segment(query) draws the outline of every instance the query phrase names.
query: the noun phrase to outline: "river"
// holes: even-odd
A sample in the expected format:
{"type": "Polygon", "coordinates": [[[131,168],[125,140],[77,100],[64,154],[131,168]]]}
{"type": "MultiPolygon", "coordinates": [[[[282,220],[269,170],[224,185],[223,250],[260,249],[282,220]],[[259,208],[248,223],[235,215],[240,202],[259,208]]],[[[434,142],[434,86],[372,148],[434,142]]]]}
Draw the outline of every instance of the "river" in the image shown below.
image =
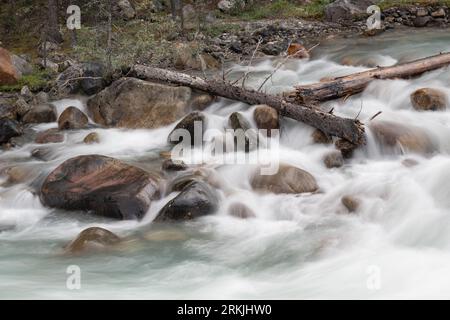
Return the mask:
{"type": "MultiPolygon", "coordinates": [[[[219,165],[216,170],[233,192],[222,192],[220,208],[216,214],[186,223],[168,224],[151,224],[157,213],[174,194],[154,202],[142,221],[115,221],[47,208],[42,205],[35,188],[50,171],[65,160],[81,154],[103,154],[155,169],[160,167],[159,152],[168,149],[167,136],[175,125],[153,130],[92,129],[67,132],[65,142],[42,146],[29,141],[11,150],[0,152],[0,170],[18,166],[26,175],[17,183],[8,185],[2,177],[0,188],[0,298],[71,299],[116,299],[120,298],[181,299],[282,299],[355,298],[359,299],[398,298],[450,298],[450,122],[450,110],[438,112],[417,112],[412,108],[409,96],[414,90],[424,87],[438,88],[450,96],[450,73],[448,68],[427,73],[413,80],[374,81],[361,95],[326,103],[325,109],[334,108],[335,114],[365,121],[381,110],[377,119],[412,124],[429,132],[438,143],[438,151],[428,156],[380,148],[368,131],[368,143],[339,169],[326,169],[321,158],[335,146],[313,144],[311,137],[312,129],[288,118],[282,121],[279,156],[282,161],[305,169],[316,178],[321,191],[313,194],[289,195],[262,194],[252,191],[249,183],[250,167],[243,165],[219,165]],[[116,249],[73,257],[62,254],[62,247],[88,226],[101,226],[129,240],[116,249]],[[235,201],[243,202],[255,212],[256,219],[238,219],[227,214],[228,205],[235,201]],[[67,287],[67,267],[77,265],[81,271],[81,289],[73,290],[67,287]],[[356,214],[348,214],[339,199],[348,194],[357,196],[362,202],[356,214]],[[101,143],[90,145],[80,143],[92,131],[98,132],[101,143]],[[44,148],[44,160],[31,157],[31,151],[38,147],[44,148]],[[416,160],[418,165],[410,167],[402,163],[406,159],[416,160]]],[[[294,85],[316,82],[325,77],[349,74],[375,65],[386,66],[450,50],[450,32],[446,30],[390,31],[376,37],[334,39],[321,43],[314,51],[312,59],[289,61],[275,73],[263,90],[273,93],[291,90],[294,85]]],[[[241,111],[252,122],[252,108],[223,99],[206,108],[210,126],[220,127],[233,111],[241,111]]],[[[256,88],[279,63],[279,58],[254,62],[246,84],[256,88]]],[[[69,104],[85,110],[85,97],[54,101],[60,114],[69,104]]],[[[234,67],[233,78],[249,69],[245,63],[234,67]]],[[[53,123],[33,126],[32,130],[38,131],[58,126],[53,123]]]]}

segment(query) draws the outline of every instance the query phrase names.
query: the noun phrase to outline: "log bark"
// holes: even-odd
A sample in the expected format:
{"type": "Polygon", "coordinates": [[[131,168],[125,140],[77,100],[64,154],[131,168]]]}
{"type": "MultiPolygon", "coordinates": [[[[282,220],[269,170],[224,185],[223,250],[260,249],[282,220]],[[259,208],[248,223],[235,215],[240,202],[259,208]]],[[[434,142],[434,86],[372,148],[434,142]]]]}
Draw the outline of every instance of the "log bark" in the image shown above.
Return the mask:
{"type": "Polygon", "coordinates": [[[321,82],[309,85],[297,86],[295,91],[289,96],[294,97],[295,101],[303,102],[308,101],[324,101],[352,95],[363,91],[371,81],[378,79],[408,78],[419,75],[425,72],[441,68],[450,64],[450,53],[442,53],[437,55],[390,67],[380,67],[366,71],[353,74],[341,77],[332,78],[321,82]]]}
{"type": "Polygon", "coordinates": [[[297,120],[320,130],[326,134],[344,139],[356,145],[365,144],[364,126],[357,120],[339,117],[330,113],[324,112],[310,106],[291,103],[286,101],[282,96],[269,95],[261,92],[232,85],[222,80],[204,79],[177,72],[140,65],[135,65],[129,74],[140,79],[187,86],[214,95],[246,103],[250,105],[265,104],[270,106],[277,110],[281,115],[297,120]]]}

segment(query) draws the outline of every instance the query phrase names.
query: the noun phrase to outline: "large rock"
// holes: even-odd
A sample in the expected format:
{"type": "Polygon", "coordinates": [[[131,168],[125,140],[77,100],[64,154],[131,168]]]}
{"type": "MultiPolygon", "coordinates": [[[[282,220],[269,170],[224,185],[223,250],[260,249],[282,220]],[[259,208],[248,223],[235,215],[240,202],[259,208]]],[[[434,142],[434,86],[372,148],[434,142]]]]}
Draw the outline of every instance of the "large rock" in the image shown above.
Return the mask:
{"type": "Polygon", "coordinates": [[[5,49],[0,47],[0,85],[9,85],[16,84],[20,78],[20,75],[14,66],[11,54],[5,49]]]}
{"type": "Polygon", "coordinates": [[[23,122],[26,123],[45,123],[54,122],[57,120],[57,116],[55,108],[53,105],[45,104],[43,105],[38,105],[31,108],[23,117],[23,122]]]}
{"type": "Polygon", "coordinates": [[[414,109],[422,111],[428,111],[445,110],[447,106],[448,102],[447,97],[445,93],[436,89],[428,88],[423,88],[417,90],[411,94],[410,98],[414,109]]]}
{"type": "Polygon", "coordinates": [[[43,204],[52,207],[69,210],[80,210],[92,212],[99,215],[117,219],[141,219],[146,213],[150,206],[152,200],[159,198],[160,194],[159,187],[159,177],[151,174],[141,169],[127,164],[117,159],[99,155],[84,155],[67,160],[50,173],[42,185],[40,198],[43,204]]]}
{"type": "Polygon", "coordinates": [[[85,62],[87,63],[73,64],[66,69],[56,78],[56,85],[58,93],[61,97],[80,92],[81,90],[88,95],[92,95],[101,91],[105,86],[104,78],[106,73],[105,67],[101,63],[91,62],[85,62]]]}
{"type": "Polygon", "coordinates": [[[189,101],[191,97],[191,89],[186,87],[173,87],[144,81],[133,78],[123,78],[116,81],[109,87],[99,93],[88,101],[88,109],[94,121],[99,124],[110,127],[137,128],[155,128],[168,125],[176,121],[185,115],[188,111],[189,101]]]}
{"type": "Polygon", "coordinates": [[[369,126],[376,140],[384,147],[395,148],[399,148],[404,152],[414,152],[424,154],[435,152],[437,147],[433,140],[427,132],[420,128],[412,126],[407,126],[399,123],[388,121],[372,121],[369,126]]]}
{"type": "Polygon", "coordinates": [[[81,129],[85,128],[87,126],[88,122],[88,117],[81,111],[77,108],[72,106],[70,106],[63,111],[58,120],[58,127],[60,130],[81,129]]]}
{"type": "Polygon", "coordinates": [[[78,253],[91,249],[95,249],[102,248],[114,245],[120,242],[120,239],[117,235],[106,229],[98,227],[91,227],[84,230],[72,241],[65,247],[66,252],[71,254],[78,253]]]}
{"type": "Polygon", "coordinates": [[[26,75],[29,75],[33,73],[33,68],[31,64],[23,58],[16,55],[11,55],[11,60],[14,67],[19,75],[19,77],[26,75]]]}
{"type": "Polygon", "coordinates": [[[288,193],[289,194],[294,194],[310,192],[314,192],[318,190],[318,186],[314,177],[309,173],[303,170],[293,166],[282,164],[276,174],[272,175],[263,175],[258,172],[252,177],[251,182],[252,188],[259,191],[270,192],[278,194],[288,193]]]}
{"type": "Polygon", "coordinates": [[[258,129],[263,129],[267,130],[268,137],[272,136],[272,130],[277,130],[280,128],[279,117],[277,110],[266,105],[260,105],[255,108],[253,116],[256,123],[258,129]]]}
{"type": "Polygon", "coordinates": [[[325,16],[326,20],[331,22],[338,23],[347,23],[352,21],[356,16],[365,15],[368,7],[379,2],[380,1],[374,0],[337,0],[325,6],[325,16]]]}
{"type": "Polygon", "coordinates": [[[258,136],[256,130],[252,129],[249,121],[239,112],[233,112],[229,117],[228,125],[234,130],[234,142],[236,150],[244,151],[247,152],[252,151],[256,149],[258,145],[258,136]],[[244,143],[244,145],[241,144],[244,143]]]}
{"type": "Polygon", "coordinates": [[[189,220],[214,213],[218,207],[218,196],[216,191],[206,183],[199,181],[193,181],[185,186],[181,193],[164,206],[159,213],[155,221],[180,220],[189,220]]]}
{"type": "Polygon", "coordinates": [[[0,120],[0,144],[6,143],[12,138],[18,136],[22,134],[22,130],[20,125],[16,120],[5,118],[1,119],[0,120]]]}
{"type": "MultiPolygon", "coordinates": [[[[191,141],[190,142],[191,145],[197,144],[201,145],[202,141],[203,133],[205,129],[205,117],[203,113],[195,111],[191,113],[185,117],[180,121],[169,135],[168,139],[169,143],[176,144],[180,142],[181,138],[176,134],[177,130],[185,130],[189,133],[191,141]],[[198,141],[195,141],[196,136],[195,135],[196,122],[198,123],[197,126],[201,130],[201,134],[197,133],[198,137],[197,138],[198,141]]],[[[182,134],[184,132],[179,132],[182,134]]]]}

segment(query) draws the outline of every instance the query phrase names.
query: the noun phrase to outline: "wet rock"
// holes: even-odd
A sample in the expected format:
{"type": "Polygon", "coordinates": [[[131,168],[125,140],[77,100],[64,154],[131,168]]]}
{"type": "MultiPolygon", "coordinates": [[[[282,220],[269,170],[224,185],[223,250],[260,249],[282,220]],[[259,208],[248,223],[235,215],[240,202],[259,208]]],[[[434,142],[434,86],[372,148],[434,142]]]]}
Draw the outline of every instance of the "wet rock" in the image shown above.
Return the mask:
{"type": "Polygon", "coordinates": [[[312,138],[314,143],[321,144],[329,144],[333,142],[332,138],[333,137],[329,136],[320,130],[319,129],[315,129],[312,133],[311,136],[312,138]]]}
{"type": "Polygon", "coordinates": [[[404,152],[414,152],[422,154],[427,154],[436,151],[436,146],[434,142],[427,132],[420,128],[412,126],[407,126],[399,123],[387,121],[372,121],[369,127],[372,131],[377,141],[384,147],[399,148],[404,152]]]}
{"type": "Polygon", "coordinates": [[[88,119],[86,115],[81,111],[78,108],[70,106],[63,111],[58,120],[58,127],[60,130],[81,129],[85,128],[86,127],[88,123],[88,119]]]}
{"type": "Polygon", "coordinates": [[[40,148],[36,148],[31,151],[31,156],[36,159],[43,161],[48,161],[51,159],[52,155],[52,151],[50,148],[46,147],[38,147],[40,148]]]}
{"type": "Polygon", "coordinates": [[[448,102],[447,101],[447,97],[445,93],[436,89],[428,88],[423,88],[417,90],[411,94],[410,98],[414,109],[422,111],[430,111],[445,110],[447,106],[448,102]]]}
{"type": "Polygon", "coordinates": [[[149,209],[152,200],[159,198],[160,194],[159,177],[140,169],[113,158],[97,155],[84,155],[67,160],[48,175],[42,186],[40,198],[44,205],[51,207],[69,210],[80,210],[115,219],[141,219],[149,209]]]}
{"type": "Polygon", "coordinates": [[[0,144],[6,143],[10,141],[10,139],[14,137],[19,136],[23,133],[22,129],[20,125],[16,120],[5,118],[1,119],[0,120],[0,144]]]}
{"type": "Polygon", "coordinates": [[[338,139],[335,143],[335,147],[341,152],[342,156],[346,159],[348,159],[352,157],[354,152],[357,148],[358,146],[344,139],[338,139]]]}
{"type": "Polygon", "coordinates": [[[32,176],[34,167],[30,166],[14,166],[8,168],[4,170],[2,170],[1,174],[7,176],[7,183],[10,184],[22,183],[28,180],[32,176]]]}
{"type": "Polygon", "coordinates": [[[219,201],[218,195],[216,191],[206,183],[199,181],[193,181],[186,186],[181,193],[164,206],[159,213],[155,221],[182,220],[191,220],[203,216],[212,214],[217,210],[219,201]]]}
{"type": "Polygon", "coordinates": [[[293,43],[289,45],[287,53],[288,53],[288,57],[289,56],[300,59],[306,59],[310,58],[310,55],[308,51],[303,45],[297,43],[293,43]]]}
{"type": "Polygon", "coordinates": [[[347,209],[350,213],[357,211],[360,206],[361,203],[360,200],[352,196],[346,195],[341,198],[341,202],[347,209]]]}
{"type": "Polygon", "coordinates": [[[258,129],[263,129],[267,130],[268,137],[271,137],[272,133],[272,130],[280,130],[280,125],[279,116],[277,110],[266,105],[260,105],[255,108],[253,115],[255,121],[258,129]]]}
{"type": "Polygon", "coordinates": [[[60,132],[56,128],[52,128],[38,133],[35,139],[35,143],[40,144],[55,143],[59,143],[64,141],[64,134],[60,132]]]}
{"type": "Polygon", "coordinates": [[[38,105],[31,108],[23,117],[23,122],[28,124],[31,123],[44,123],[55,122],[57,118],[57,116],[55,108],[53,105],[45,104],[43,105],[38,105]]]}
{"type": "Polygon", "coordinates": [[[205,117],[203,113],[195,111],[191,113],[182,119],[176,126],[173,131],[169,134],[168,141],[173,144],[177,144],[183,140],[176,134],[182,134],[184,133],[177,130],[187,130],[191,139],[190,142],[191,145],[202,145],[202,140],[203,134],[205,130],[205,117]],[[201,130],[201,132],[197,132],[197,137],[195,134],[196,130],[201,130]]]}
{"type": "Polygon", "coordinates": [[[120,242],[120,239],[117,235],[106,229],[98,227],[91,227],[84,230],[71,242],[67,245],[65,249],[67,253],[79,253],[87,250],[92,249],[102,248],[114,245],[120,242]]]}
{"type": "Polygon", "coordinates": [[[162,169],[166,171],[182,171],[187,169],[187,165],[183,162],[184,161],[178,160],[167,159],[163,161],[162,165],[162,169]]]}
{"type": "Polygon", "coordinates": [[[228,210],[228,214],[235,217],[243,219],[253,218],[257,215],[249,208],[244,204],[240,203],[233,203],[229,206],[228,210]]]}
{"type": "Polygon", "coordinates": [[[327,168],[337,168],[342,167],[344,163],[344,159],[341,152],[337,151],[333,151],[326,154],[323,160],[324,163],[327,168]]]}
{"type": "Polygon", "coordinates": [[[9,85],[16,84],[20,78],[20,74],[17,71],[13,64],[12,59],[10,52],[5,49],[0,47],[0,85],[9,85]]]}
{"type": "Polygon", "coordinates": [[[425,27],[432,21],[432,17],[428,16],[424,16],[422,17],[416,17],[413,22],[414,26],[417,27],[425,27]]]}
{"type": "Polygon", "coordinates": [[[191,104],[192,109],[201,111],[205,109],[211,104],[214,102],[215,98],[215,97],[208,94],[201,94],[192,99],[191,104]]]}
{"type": "Polygon", "coordinates": [[[258,137],[255,130],[251,129],[251,125],[249,122],[242,114],[238,112],[233,112],[230,116],[228,121],[229,125],[234,131],[234,140],[235,150],[238,150],[248,152],[256,149],[258,144],[258,137]]]}
{"type": "Polygon", "coordinates": [[[116,81],[109,87],[103,90],[88,101],[88,109],[94,121],[99,124],[109,127],[136,128],[155,128],[168,125],[176,121],[182,117],[188,112],[191,95],[191,89],[186,87],[176,87],[163,85],[144,81],[132,78],[123,78],[116,81]]]}
{"type": "Polygon", "coordinates": [[[91,144],[98,143],[100,142],[100,138],[98,134],[99,133],[94,132],[90,132],[83,140],[83,142],[86,144],[91,144]]]}
{"type": "Polygon", "coordinates": [[[314,177],[309,173],[303,170],[293,166],[281,164],[277,173],[273,175],[262,175],[258,169],[257,173],[251,178],[251,184],[252,188],[259,191],[270,192],[278,194],[286,193],[291,194],[295,194],[309,192],[314,192],[318,190],[318,186],[314,177]]]}

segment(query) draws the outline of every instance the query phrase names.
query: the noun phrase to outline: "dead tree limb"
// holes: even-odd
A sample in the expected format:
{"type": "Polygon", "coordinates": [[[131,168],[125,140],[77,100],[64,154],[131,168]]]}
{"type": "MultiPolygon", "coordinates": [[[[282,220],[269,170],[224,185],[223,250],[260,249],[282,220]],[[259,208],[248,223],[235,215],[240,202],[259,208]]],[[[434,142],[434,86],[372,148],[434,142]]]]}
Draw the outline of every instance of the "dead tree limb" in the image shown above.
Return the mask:
{"type": "Polygon", "coordinates": [[[309,101],[324,101],[352,95],[363,91],[370,82],[377,79],[408,78],[419,75],[425,72],[441,68],[450,64],[450,53],[442,53],[437,55],[390,67],[381,67],[341,77],[334,78],[310,85],[296,86],[296,91],[291,93],[291,97],[295,97],[295,100],[300,102],[309,101]]]}
{"type": "Polygon", "coordinates": [[[239,86],[234,86],[225,82],[211,79],[205,80],[201,78],[177,72],[140,65],[135,65],[130,73],[130,75],[140,79],[180,85],[206,92],[210,94],[246,103],[250,105],[265,104],[270,106],[277,110],[281,115],[297,120],[316,128],[329,135],[342,138],[356,145],[360,145],[365,143],[364,127],[358,120],[339,117],[329,113],[321,111],[310,106],[290,103],[280,96],[270,95],[254,90],[246,89],[239,86]]]}

